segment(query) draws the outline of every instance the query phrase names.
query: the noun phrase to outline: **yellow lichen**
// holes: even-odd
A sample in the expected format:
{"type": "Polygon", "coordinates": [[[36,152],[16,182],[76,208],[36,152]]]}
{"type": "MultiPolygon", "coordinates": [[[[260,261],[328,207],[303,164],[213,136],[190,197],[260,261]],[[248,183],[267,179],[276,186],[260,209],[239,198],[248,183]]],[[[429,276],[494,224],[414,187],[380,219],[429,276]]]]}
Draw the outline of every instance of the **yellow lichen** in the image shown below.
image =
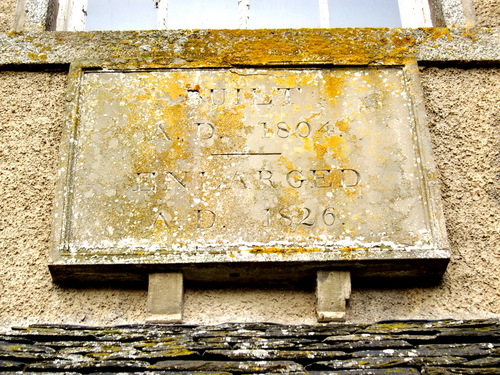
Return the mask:
{"type": "Polygon", "coordinates": [[[46,61],[48,58],[49,57],[45,54],[37,54],[32,52],[28,52],[27,54],[30,59],[30,60],[34,61],[43,60],[41,61],[46,61]]]}
{"type": "Polygon", "coordinates": [[[255,247],[247,251],[255,255],[274,254],[284,256],[286,256],[303,253],[321,252],[323,250],[319,248],[307,248],[301,247],[289,248],[267,247],[255,247]]]}

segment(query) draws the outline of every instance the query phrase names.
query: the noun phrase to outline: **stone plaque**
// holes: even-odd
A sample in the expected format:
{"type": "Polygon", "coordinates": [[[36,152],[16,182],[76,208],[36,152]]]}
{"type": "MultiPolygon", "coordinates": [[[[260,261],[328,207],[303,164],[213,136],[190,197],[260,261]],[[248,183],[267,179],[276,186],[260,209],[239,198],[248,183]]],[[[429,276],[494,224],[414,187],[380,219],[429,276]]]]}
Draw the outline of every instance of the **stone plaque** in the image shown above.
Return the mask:
{"type": "Polygon", "coordinates": [[[343,67],[326,69],[173,69],[142,71],[79,70],[72,89],[72,115],[67,127],[55,231],[55,256],[52,269],[57,276],[58,266],[113,265],[118,273],[120,264],[180,268],[197,264],[225,264],[285,263],[292,267],[308,264],[316,266],[367,266],[383,259],[387,275],[400,270],[402,261],[410,265],[415,259],[446,264],[448,254],[428,140],[411,76],[405,67],[358,68],[343,67]]]}

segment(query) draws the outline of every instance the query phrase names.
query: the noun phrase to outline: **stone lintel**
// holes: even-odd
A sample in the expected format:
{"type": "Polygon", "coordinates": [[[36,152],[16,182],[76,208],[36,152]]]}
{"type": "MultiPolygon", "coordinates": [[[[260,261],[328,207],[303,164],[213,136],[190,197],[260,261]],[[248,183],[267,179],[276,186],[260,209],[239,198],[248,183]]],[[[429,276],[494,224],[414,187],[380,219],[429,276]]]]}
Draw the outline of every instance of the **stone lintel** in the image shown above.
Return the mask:
{"type": "Polygon", "coordinates": [[[182,323],[183,301],[183,277],[182,273],[154,273],[149,275],[149,280],[147,306],[147,310],[148,316],[145,322],[154,324],[173,323],[182,323]]]}
{"type": "Polygon", "coordinates": [[[317,278],[316,296],[317,300],[317,313],[318,321],[321,322],[344,321],[346,318],[346,302],[349,298],[351,293],[351,286],[350,271],[317,271],[317,278]]]}
{"type": "Polygon", "coordinates": [[[296,30],[284,29],[270,33],[265,30],[185,30],[70,32],[18,32],[0,33],[0,66],[27,64],[31,65],[68,64],[78,60],[86,60],[106,66],[112,64],[114,68],[119,59],[130,66],[153,68],[158,65],[172,67],[214,67],[252,65],[326,64],[330,65],[339,64],[351,65],[404,64],[407,59],[430,62],[482,62],[489,63],[500,60],[500,28],[433,28],[406,29],[370,28],[296,30]]]}

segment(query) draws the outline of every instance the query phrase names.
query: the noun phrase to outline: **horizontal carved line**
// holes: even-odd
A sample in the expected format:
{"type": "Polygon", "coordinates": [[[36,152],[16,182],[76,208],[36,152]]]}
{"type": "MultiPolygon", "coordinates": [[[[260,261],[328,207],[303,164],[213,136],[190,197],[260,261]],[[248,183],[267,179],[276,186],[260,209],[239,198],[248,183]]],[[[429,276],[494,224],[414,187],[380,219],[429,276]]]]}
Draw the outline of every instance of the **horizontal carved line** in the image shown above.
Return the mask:
{"type": "Polygon", "coordinates": [[[282,154],[278,152],[261,153],[245,152],[235,152],[233,153],[213,153],[210,155],[215,156],[253,156],[257,155],[262,156],[279,156],[282,154]]]}

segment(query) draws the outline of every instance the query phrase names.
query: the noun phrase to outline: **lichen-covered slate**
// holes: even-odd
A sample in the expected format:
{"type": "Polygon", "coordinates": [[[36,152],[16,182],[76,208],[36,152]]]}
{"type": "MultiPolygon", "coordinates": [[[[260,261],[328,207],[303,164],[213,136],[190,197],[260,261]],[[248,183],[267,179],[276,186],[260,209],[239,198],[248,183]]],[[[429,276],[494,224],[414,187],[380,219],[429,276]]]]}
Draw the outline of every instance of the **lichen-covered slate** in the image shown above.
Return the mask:
{"type": "Polygon", "coordinates": [[[444,320],[440,321],[395,321],[364,325],[337,325],[289,326],[270,324],[227,324],[216,326],[179,326],[141,325],[104,328],[100,327],[39,325],[26,328],[14,328],[0,335],[0,372],[61,372],[78,374],[98,372],[123,373],[214,373],[237,374],[264,373],[330,374],[372,374],[397,373],[420,374],[497,374],[500,363],[500,324],[499,320],[463,321],[444,320]],[[212,343],[214,340],[227,346],[215,349],[212,343]],[[446,333],[451,331],[456,333],[452,336],[446,333]]]}
{"type": "MultiPolygon", "coordinates": [[[[257,262],[315,262],[324,263],[375,260],[428,260],[430,264],[445,264],[448,256],[439,198],[435,186],[435,174],[418,93],[410,67],[387,66],[366,68],[352,67],[312,69],[212,69],[98,70],[76,67],[73,72],[71,98],[74,109],[67,127],[55,230],[56,254],[52,270],[57,273],[58,265],[112,265],[119,271],[118,264],[167,265],[257,262]]],[[[401,272],[401,268],[394,265],[386,274],[401,272]]]]}

